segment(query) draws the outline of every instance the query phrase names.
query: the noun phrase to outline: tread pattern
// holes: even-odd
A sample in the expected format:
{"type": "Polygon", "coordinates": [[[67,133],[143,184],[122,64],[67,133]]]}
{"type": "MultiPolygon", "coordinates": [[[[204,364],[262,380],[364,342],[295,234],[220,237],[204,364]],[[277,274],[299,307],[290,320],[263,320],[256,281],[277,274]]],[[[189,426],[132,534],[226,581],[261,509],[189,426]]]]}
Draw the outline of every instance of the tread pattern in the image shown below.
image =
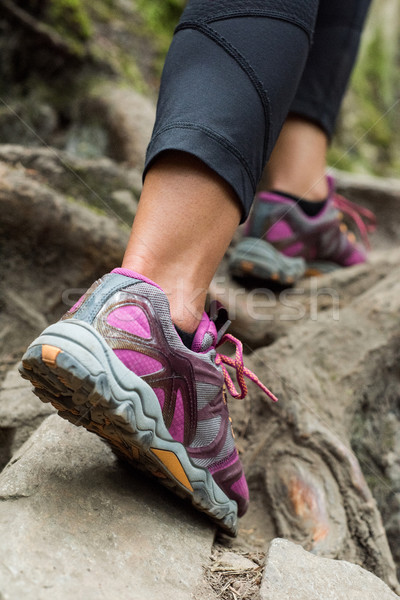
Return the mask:
{"type": "Polygon", "coordinates": [[[232,275],[239,278],[249,276],[257,278],[266,281],[271,281],[283,285],[291,285],[295,283],[304,276],[306,269],[306,262],[301,258],[293,257],[288,257],[274,248],[271,244],[261,239],[248,237],[241,240],[233,251],[229,261],[229,268],[232,275]]]}

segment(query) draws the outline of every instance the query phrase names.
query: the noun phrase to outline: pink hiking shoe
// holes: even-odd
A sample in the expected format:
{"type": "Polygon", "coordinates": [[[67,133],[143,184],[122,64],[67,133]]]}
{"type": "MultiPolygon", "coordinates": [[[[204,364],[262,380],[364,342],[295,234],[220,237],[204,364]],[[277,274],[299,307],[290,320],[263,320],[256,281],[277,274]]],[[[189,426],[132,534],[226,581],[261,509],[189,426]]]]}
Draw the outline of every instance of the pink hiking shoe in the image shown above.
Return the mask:
{"type": "Polygon", "coordinates": [[[238,244],[234,250],[230,259],[230,268],[233,274],[241,276],[249,274],[265,279],[271,279],[283,283],[294,283],[309,270],[324,272],[341,266],[346,267],[365,262],[367,257],[365,248],[369,248],[368,233],[374,231],[376,223],[374,213],[335,193],[333,178],[328,177],[329,195],[324,208],[314,217],[307,216],[294,200],[272,192],[262,192],[257,196],[253,210],[247,222],[245,237],[238,244]],[[343,221],[344,214],[351,218],[359,230],[363,244],[357,242],[354,233],[348,231],[343,221]]]}
{"type": "Polygon", "coordinates": [[[167,296],[156,284],[136,273],[123,269],[116,269],[96,282],[60,321],[49,327],[31,344],[24,355],[20,369],[22,376],[32,382],[40,399],[53,404],[64,418],[99,435],[107,441],[118,455],[152,474],[179,495],[189,497],[196,508],[207,513],[221,528],[234,536],[237,529],[237,517],[243,515],[248,505],[248,488],[233,437],[226,399],[226,387],[233,397],[243,398],[247,392],[244,374],[252,380],[273,400],[277,399],[243,364],[241,343],[226,333],[226,313],[220,306],[212,319],[205,312],[190,349],[183,344],[171,320],[167,296]],[[226,340],[237,346],[235,359],[220,355],[215,348],[226,340]],[[225,363],[236,369],[240,392],[235,387],[226,369],[225,363]]]}

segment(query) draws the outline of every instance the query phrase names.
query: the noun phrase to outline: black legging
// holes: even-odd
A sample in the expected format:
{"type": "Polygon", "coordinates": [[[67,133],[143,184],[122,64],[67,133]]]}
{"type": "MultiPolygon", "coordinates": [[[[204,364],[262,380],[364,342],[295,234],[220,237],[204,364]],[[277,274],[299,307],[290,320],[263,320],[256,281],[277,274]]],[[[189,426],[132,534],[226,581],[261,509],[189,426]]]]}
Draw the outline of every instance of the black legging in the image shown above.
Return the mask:
{"type": "Polygon", "coordinates": [[[186,151],[200,158],[232,186],[243,206],[243,220],[248,214],[258,182],[288,113],[293,112],[315,122],[331,137],[341,102],[357,53],[362,27],[371,0],[190,0],[176,30],[163,71],[155,125],[146,160],[145,173],[156,156],[167,150],[186,151]]]}

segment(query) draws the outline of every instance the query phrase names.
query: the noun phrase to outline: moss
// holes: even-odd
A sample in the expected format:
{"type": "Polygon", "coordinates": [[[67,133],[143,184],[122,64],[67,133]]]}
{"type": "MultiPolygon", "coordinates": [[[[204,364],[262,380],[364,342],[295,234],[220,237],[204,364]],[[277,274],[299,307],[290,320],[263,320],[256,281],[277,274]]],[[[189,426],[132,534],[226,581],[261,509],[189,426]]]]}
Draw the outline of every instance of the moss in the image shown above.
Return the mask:
{"type": "Polygon", "coordinates": [[[341,122],[338,127],[338,133],[329,154],[329,163],[348,170],[366,171],[379,175],[392,174],[398,160],[397,148],[400,140],[398,111],[392,110],[393,100],[399,96],[399,87],[395,52],[388,42],[383,27],[375,26],[370,36],[364,41],[359,61],[353,73],[349,92],[344,105],[341,122]]]}
{"type": "Polygon", "coordinates": [[[334,143],[328,152],[328,164],[338,169],[345,171],[354,171],[356,167],[354,157],[352,157],[351,153],[345,151],[339,146],[334,143]]]}
{"type": "Polygon", "coordinates": [[[137,7],[143,19],[145,26],[150,34],[156,36],[159,53],[156,66],[157,70],[161,72],[162,66],[173,35],[173,32],[178,22],[185,5],[185,0],[137,0],[137,7]]]}
{"type": "Polygon", "coordinates": [[[64,36],[70,40],[84,42],[90,39],[93,31],[91,22],[86,11],[82,5],[81,0],[49,0],[47,11],[47,19],[52,26],[57,30],[59,34],[64,36]]]}
{"type": "Polygon", "coordinates": [[[110,23],[115,17],[115,4],[114,0],[98,0],[94,3],[88,3],[87,8],[88,12],[92,15],[95,20],[102,23],[110,23]]]}

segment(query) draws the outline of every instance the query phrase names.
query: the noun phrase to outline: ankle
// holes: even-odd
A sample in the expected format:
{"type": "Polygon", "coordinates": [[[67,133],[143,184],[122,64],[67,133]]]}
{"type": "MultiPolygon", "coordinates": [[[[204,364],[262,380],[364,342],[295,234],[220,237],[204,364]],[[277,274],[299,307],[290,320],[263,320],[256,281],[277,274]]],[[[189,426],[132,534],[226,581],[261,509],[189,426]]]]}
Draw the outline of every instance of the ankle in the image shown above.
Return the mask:
{"type": "Polygon", "coordinates": [[[196,273],[190,274],[190,270],[188,265],[180,264],[175,264],[163,265],[152,261],[147,257],[142,257],[130,254],[124,256],[122,267],[140,274],[157,284],[166,293],[170,306],[170,312],[173,323],[180,329],[189,334],[195,332],[201,320],[203,314],[208,287],[204,282],[201,286],[200,278],[196,277],[196,273]]]}
{"type": "Polygon", "coordinates": [[[276,177],[268,179],[268,190],[279,190],[280,193],[298,198],[300,198],[309,202],[319,202],[327,198],[329,194],[329,189],[327,180],[325,174],[321,176],[312,178],[290,177],[276,177]]]}

